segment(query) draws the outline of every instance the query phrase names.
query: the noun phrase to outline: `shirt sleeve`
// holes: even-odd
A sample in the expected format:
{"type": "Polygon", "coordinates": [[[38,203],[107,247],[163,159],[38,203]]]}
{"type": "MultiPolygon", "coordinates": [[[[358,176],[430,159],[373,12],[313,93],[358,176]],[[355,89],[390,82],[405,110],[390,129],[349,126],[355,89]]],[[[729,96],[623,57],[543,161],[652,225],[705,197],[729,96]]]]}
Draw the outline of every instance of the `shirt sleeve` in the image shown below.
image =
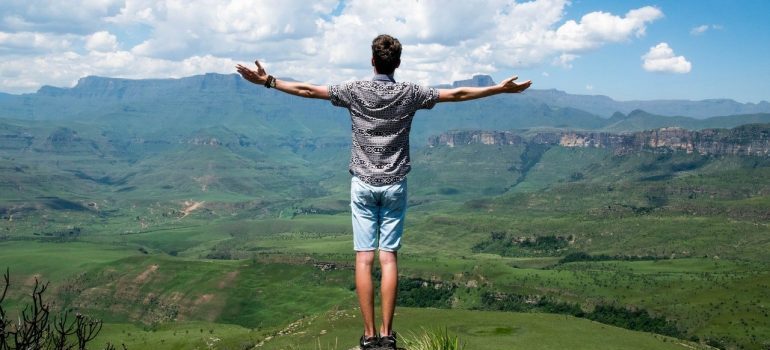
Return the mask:
{"type": "Polygon", "coordinates": [[[328,87],[330,102],[335,106],[348,108],[351,103],[351,97],[350,88],[349,84],[342,84],[338,85],[331,85],[328,87]]]}
{"type": "Polygon", "coordinates": [[[439,94],[437,88],[431,88],[419,85],[415,85],[415,100],[418,106],[418,109],[431,109],[435,106],[438,101],[439,94]]]}

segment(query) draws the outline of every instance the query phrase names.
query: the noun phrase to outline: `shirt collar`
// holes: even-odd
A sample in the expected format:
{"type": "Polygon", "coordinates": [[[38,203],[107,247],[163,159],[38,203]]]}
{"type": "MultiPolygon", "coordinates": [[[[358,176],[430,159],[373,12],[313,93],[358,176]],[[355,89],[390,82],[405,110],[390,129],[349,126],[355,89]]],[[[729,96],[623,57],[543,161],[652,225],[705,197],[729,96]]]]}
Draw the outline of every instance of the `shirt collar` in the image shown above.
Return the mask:
{"type": "Polygon", "coordinates": [[[393,74],[375,74],[373,78],[372,77],[372,81],[378,81],[395,83],[396,82],[394,78],[393,74]]]}

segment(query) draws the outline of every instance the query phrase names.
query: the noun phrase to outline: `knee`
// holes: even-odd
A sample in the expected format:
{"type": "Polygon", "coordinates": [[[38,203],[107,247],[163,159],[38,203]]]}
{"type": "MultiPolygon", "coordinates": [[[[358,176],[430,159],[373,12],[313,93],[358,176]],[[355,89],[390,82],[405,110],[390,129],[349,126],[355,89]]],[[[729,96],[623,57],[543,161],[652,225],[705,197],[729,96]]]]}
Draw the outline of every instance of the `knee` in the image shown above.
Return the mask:
{"type": "Polygon", "coordinates": [[[383,266],[396,265],[397,263],[397,252],[380,251],[379,256],[380,264],[383,266]]]}
{"type": "Polygon", "coordinates": [[[356,253],[356,264],[359,265],[365,265],[369,266],[373,265],[374,259],[374,251],[362,251],[356,253]]]}

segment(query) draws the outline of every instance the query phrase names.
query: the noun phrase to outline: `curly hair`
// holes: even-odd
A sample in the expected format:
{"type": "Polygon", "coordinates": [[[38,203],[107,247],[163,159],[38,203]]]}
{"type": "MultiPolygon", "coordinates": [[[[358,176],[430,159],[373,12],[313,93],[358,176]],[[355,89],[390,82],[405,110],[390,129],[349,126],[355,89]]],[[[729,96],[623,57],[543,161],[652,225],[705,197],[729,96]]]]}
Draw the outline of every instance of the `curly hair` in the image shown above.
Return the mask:
{"type": "Polygon", "coordinates": [[[372,54],[377,72],[381,74],[392,74],[399,65],[402,48],[401,44],[398,39],[386,34],[383,34],[376,37],[372,42],[372,54]]]}

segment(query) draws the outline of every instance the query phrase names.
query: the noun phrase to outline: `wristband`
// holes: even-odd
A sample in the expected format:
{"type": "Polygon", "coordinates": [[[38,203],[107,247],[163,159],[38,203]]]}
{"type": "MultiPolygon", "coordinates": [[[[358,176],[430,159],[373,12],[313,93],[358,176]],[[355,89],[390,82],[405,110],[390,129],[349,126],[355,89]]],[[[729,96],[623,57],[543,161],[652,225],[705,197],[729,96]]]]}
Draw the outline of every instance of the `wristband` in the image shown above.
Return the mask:
{"type": "Polygon", "coordinates": [[[268,75],[267,79],[264,85],[267,88],[274,88],[275,86],[276,79],[271,75],[268,75]]]}

